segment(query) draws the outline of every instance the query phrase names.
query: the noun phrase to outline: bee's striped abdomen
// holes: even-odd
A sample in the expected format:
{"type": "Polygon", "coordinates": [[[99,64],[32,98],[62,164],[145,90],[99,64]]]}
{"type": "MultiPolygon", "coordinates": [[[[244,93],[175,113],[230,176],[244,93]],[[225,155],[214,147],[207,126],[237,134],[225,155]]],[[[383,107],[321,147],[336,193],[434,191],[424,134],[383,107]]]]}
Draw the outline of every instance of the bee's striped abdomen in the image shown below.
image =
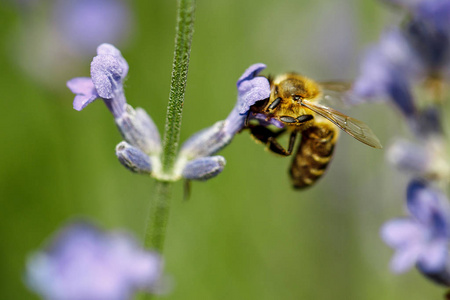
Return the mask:
{"type": "Polygon", "coordinates": [[[304,188],[313,185],[324,173],[328,164],[331,160],[336,140],[339,132],[335,126],[326,122],[320,122],[307,129],[302,132],[301,142],[293,159],[290,173],[293,185],[296,188],[304,188]]]}

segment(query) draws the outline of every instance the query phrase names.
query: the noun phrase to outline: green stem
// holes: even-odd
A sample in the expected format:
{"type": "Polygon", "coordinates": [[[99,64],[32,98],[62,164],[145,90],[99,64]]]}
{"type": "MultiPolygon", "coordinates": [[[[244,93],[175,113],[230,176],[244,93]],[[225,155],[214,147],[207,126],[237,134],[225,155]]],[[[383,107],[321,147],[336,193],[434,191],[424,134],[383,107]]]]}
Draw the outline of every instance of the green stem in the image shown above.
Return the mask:
{"type": "Polygon", "coordinates": [[[186,85],[191,45],[194,27],[195,0],[178,0],[178,17],[175,44],[175,49],[172,73],[171,85],[165,125],[165,132],[163,140],[162,168],[164,173],[171,174],[177,154],[180,132],[182,116],[182,110],[186,85]]]}
{"type": "MultiPolygon", "coordinates": [[[[187,77],[193,28],[195,4],[195,0],[178,0],[178,13],[173,64],[172,77],[163,143],[162,163],[164,173],[169,175],[172,170],[176,157],[181,125],[181,116],[187,77]]],[[[165,236],[170,204],[171,187],[172,183],[159,179],[156,184],[156,188],[154,196],[151,200],[149,213],[146,227],[145,244],[146,248],[151,248],[162,253],[165,236]]]]}
{"type": "Polygon", "coordinates": [[[157,181],[155,189],[155,197],[151,200],[149,214],[145,239],[145,247],[156,250],[160,253],[162,253],[164,244],[165,235],[167,224],[170,206],[170,202],[171,190],[172,183],[168,182],[157,181]]]}
{"type": "MultiPolygon", "coordinates": [[[[177,155],[181,125],[182,113],[188,70],[192,38],[194,29],[195,0],[178,0],[177,22],[173,66],[170,92],[169,97],[163,142],[162,165],[163,172],[170,178],[177,155]]],[[[145,247],[151,249],[157,250],[162,255],[169,213],[172,182],[157,179],[155,192],[154,196],[151,200],[145,235],[145,247]]],[[[153,299],[152,295],[148,294],[144,294],[138,299],[153,299]]]]}

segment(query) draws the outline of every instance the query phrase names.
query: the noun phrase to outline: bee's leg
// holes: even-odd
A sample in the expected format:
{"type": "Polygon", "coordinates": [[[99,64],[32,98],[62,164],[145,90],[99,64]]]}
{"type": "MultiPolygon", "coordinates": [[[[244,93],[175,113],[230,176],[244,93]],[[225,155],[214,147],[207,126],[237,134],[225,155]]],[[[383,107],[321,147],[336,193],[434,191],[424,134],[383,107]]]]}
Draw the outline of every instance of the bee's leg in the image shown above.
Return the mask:
{"type": "Polygon", "coordinates": [[[283,156],[287,156],[291,155],[294,145],[295,141],[296,133],[291,133],[289,145],[287,150],[277,142],[277,137],[286,131],[286,128],[279,131],[273,131],[263,126],[259,125],[257,126],[253,126],[249,128],[253,137],[264,144],[267,145],[269,150],[275,153],[283,156]]]}
{"type": "Polygon", "coordinates": [[[289,141],[288,150],[282,147],[274,137],[270,137],[268,142],[267,144],[272,152],[285,156],[290,156],[292,153],[296,138],[297,134],[296,132],[291,132],[291,133],[289,141]]]}
{"type": "Polygon", "coordinates": [[[289,156],[292,153],[295,142],[297,136],[297,132],[296,131],[292,131],[290,137],[288,148],[289,156]]]}

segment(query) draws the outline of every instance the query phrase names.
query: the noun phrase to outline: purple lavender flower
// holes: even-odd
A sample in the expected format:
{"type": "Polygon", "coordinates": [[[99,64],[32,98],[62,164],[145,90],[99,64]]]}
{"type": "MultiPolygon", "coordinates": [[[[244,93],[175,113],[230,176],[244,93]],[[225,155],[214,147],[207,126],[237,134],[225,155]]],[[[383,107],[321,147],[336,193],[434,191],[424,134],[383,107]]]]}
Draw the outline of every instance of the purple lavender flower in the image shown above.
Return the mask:
{"type": "Polygon", "coordinates": [[[247,69],[237,81],[238,99],[234,108],[224,121],[219,121],[214,125],[195,134],[183,144],[180,152],[180,156],[190,159],[201,157],[209,156],[214,154],[230,143],[236,133],[243,129],[250,107],[258,101],[266,99],[270,96],[270,85],[267,78],[256,75],[265,68],[265,64],[254,64],[247,69]]]}
{"type": "Polygon", "coordinates": [[[413,180],[409,185],[407,192],[407,208],[412,217],[400,219],[391,220],[383,226],[381,233],[383,240],[390,246],[397,251],[391,262],[391,269],[395,272],[404,272],[414,265],[417,264],[422,272],[426,273],[435,274],[446,271],[448,256],[448,244],[450,236],[450,210],[445,196],[439,191],[429,186],[424,182],[420,180],[413,180]]]}
{"type": "Polygon", "coordinates": [[[150,292],[154,289],[160,280],[162,265],[159,255],[146,251],[139,246],[134,239],[124,233],[106,233],[89,224],[77,223],[68,226],[58,233],[47,250],[33,254],[30,258],[27,265],[27,284],[45,299],[72,300],[128,300],[136,290],[144,290],[150,292]]]}
{"type": "Polygon", "coordinates": [[[128,72],[128,64],[121,55],[120,51],[110,44],[102,44],[97,49],[97,55],[93,60],[91,66],[91,78],[84,77],[74,78],[68,81],[67,85],[72,92],[76,94],[73,105],[76,110],[80,110],[98,98],[102,98],[107,106],[110,110],[115,118],[119,118],[125,110],[126,101],[123,91],[123,81],[128,72]]]}
{"type": "Polygon", "coordinates": [[[265,64],[254,64],[247,69],[237,81],[238,99],[234,108],[225,120],[218,122],[212,126],[202,130],[192,136],[182,145],[175,168],[175,172],[188,179],[205,180],[213,177],[217,175],[223,170],[225,163],[225,159],[220,156],[211,157],[231,142],[237,132],[243,129],[249,113],[250,107],[258,101],[268,98],[270,94],[270,85],[268,79],[256,75],[265,68],[265,64]]]}
{"type": "MultiPolygon", "coordinates": [[[[84,77],[74,78],[68,81],[67,85],[72,92],[76,94],[73,105],[76,110],[82,110],[96,99],[101,98],[113,115],[116,123],[124,139],[131,145],[153,158],[159,156],[161,149],[161,143],[159,133],[155,124],[148,114],[141,108],[134,109],[126,103],[123,87],[123,82],[128,72],[129,66],[119,50],[110,44],[102,44],[97,49],[97,55],[93,60],[91,64],[91,78],[84,77]]],[[[121,162],[127,161],[122,158],[121,162]]]]}
{"type": "Polygon", "coordinates": [[[86,53],[92,53],[92,50],[98,45],[105,42],[109,43],[116,44],[123,40],[130,33],[131,13],[126,1],[120,0],[79,0],[75,1],[67,0],[57,0],[53,9],[53,16],[54,26],[64,41],[69,44],[67,48],[75,49],[79,52],[86,53]]]}

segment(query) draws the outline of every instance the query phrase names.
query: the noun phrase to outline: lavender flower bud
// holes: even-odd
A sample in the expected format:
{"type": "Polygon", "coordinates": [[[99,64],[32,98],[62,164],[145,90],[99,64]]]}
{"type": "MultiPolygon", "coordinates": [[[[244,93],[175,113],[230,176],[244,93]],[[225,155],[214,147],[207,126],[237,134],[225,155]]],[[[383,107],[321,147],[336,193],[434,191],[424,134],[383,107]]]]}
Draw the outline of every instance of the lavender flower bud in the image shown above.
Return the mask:
{"type": "Polygon", "coordinates": [[[224,129],[227,121],[219,121],[212,126],[208,128],[202,130],[198,132],[192,136],[182,145],[179,156],[189,160],[193,159],[212,155],[217,152],[230,143],[233,137],[232,135],[227,135],[224,129]]]}
{"type": "Polygon", "coordinates": [[[149,156],[144,153],[139,149],[130,145],[125,142],[120,142],[116,147],[116,154],[121,164],[131,171],[135,173],[144,174],[151,174],[152,170],[152,165],[149,156]]]}
{"type": "Polygon", "coordinates": [[[187,163],[184,168],[182,174],[183,177],[190,180],[198,180],[202,181],[207,180],[216,176],[223,171],[226,162],[223,156],[213,156],[211,157],[204,157],[192,160],[187,163]]]}
{"type": "Polygon", "coordinates": [[[126,105],[124,112],[120,117],[115,119],[117,126],[123,137],[128,143],[138,148],[149,155],[159,155],[161,148],[161,142],[159,133],[157,128],[150,116],[141,108],[133,109],[130,105],[126,105]]]}

